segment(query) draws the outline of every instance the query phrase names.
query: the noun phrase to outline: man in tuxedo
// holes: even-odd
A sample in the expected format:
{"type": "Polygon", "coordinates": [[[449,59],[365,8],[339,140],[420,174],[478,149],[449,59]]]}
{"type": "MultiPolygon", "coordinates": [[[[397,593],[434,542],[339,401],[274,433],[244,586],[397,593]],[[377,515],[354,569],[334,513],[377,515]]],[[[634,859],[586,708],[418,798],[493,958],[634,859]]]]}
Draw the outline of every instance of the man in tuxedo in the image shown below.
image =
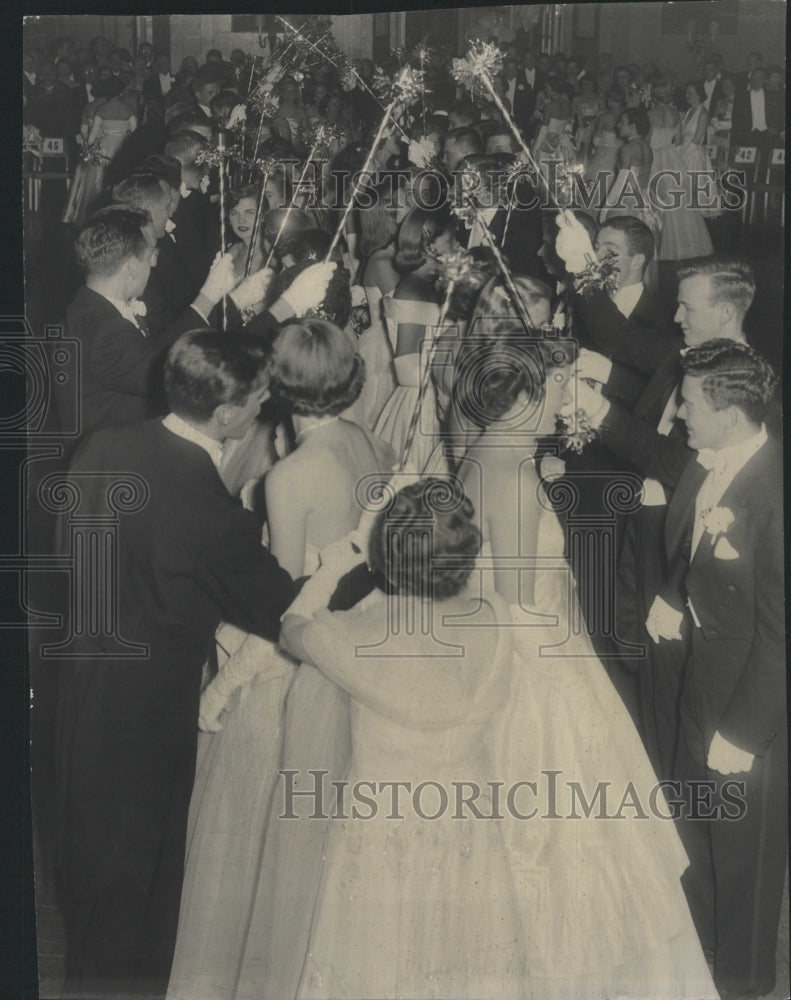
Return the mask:
{"type": "Polygon", "coordinates": [[[59,807],[67,957],[67,996],[164,997],[176,938],[190,796],[194,778],[201,671],[221,619],[275,642],[280,618],[297,593],[293,580],[260,543],[260,525],[227,491],[218,474],[224,442],[244,437],[268,394],[266,341],[246,334],[228,335],[206,330],[186,334],[173,345],[164,371],[170,414],[157,420],[97,432],[86,440],[69,469],[82,516],[106,515],[114,482],[123,483],[125,475],[138,484],[141,498],[135,513],[120,514],[117,535],[117,579],[109,581],[118,603],[114,640],[127,643],[126,656],[107,649],[107,639],[83,632],[74,658],[61,668],[58,713],[59,807]]]}
{"type": "Polygon", "coordinates": [[[526,178],[520,181],[509,196],[505,176],[506,165],[514,161],[512,155],[503,154],[495,156],[479,155],[467,157],[457,165],[456,183],[467,183],[463,178],[470,177],[474,187],[469,193],[479,207],[477,219],[468,226],[462,222],[457,232],[457,239],[467,250],[479,246],[489,246],[489,238],[505,254],[514,273],[537,275],[538,270],[545,279],[537,254],[542,242],[541,210],[535,189],[526,178]]]}
{"type": "Polygon", "coordinates": [[[668,510],[665,534],[670,580],[651,608],[646,627],[661,642],[675,639],[685,622],[692,636],[680,703],[681,733],[676,763],[682,806],[680,829],[690,861],[684,884],[703,948],[714,955],[714,981],[723,998],[757,997],[772,990],[775,980],[775,955],[787,849],[787,748],[782,451],[763,423],[777,380],[765,358],[747,345],[717,340],[690,351],[683,357],[680,417],[685,421],[690,445],[697,453],[683,473],[668,510]],[[704,782],[709,793],[701,799],[699,782],[704,782]]]}
{"type": "Polygon", "coordinates": [[[720,99],[724,96],[722,86],[719,60],[712,58],[708,58],[704,64],[704,76],[700,83],[703,87],[706,94],[706,99],[704,103],[710,117],[712,117],[720,99]]]}
{"type": "Polygon", "coordinates": [[[466,157],[480,155],[483,151],[483,145],[479,133],[473,128],[456,128],[448,132],[443,145],[442,160],[444,166],[449,174],[457,170],[460,164],[466,157]]]}
{"type": "Polygon", "coordinates": [[[779,135],[784,128],[785,107],[778,93],[765,90],[765,71],[761,68],[752,69],[749,78],[749,85],[747,89],[737,88],[734,100],[732,116],[732,146],[757,146],[759,157],[759,169],[763,165],[770,150],[783,144],[779,135]]]}
{"type": "MultiPolygon", "coordinates": [[[[640,507],[627,521],[617,570],[615,619],[618,637],[646,648],[645,659],[625,662],[627,667],[636,662],[639,704],[638,727],[659,777],[671,777],[678,732],[677,709],[685,656],[684,642],[656,644],[651,642],[644,625],[650,605],[667,572],[662,536],[668,501],[691,455],[682,424],[677,418],[681,344],[668,349],[633,406],[579,382],[577,404],[586,410],[593,426],[598,428],[598,443],[644,477],[640,507]]],[[[735,260],[704,258],[683,263],[679,268],[678,307],[674,319],[681,327],[685,346],[694,347],[714,338],[746,343],[742,322],[755,294],[755,282],[749,265],[735,260]]],[[[577,374],[605,386],[609,379],[607,361],[592,353],[581,357],[577,374]]]]}
{"type": "Polygon", "coordinates": [[[212,260],[219,246],[219,221],[205,193],[208,183],[207,167],[198,162],[199,155],[208,148],[208,144],[201,135],[187,130],[172,137],[165,145],[164,154],[178,160],[181,166],[181,176],[180,201],[172,217],[175,228],[173,232],[176,249],[192,282],[193,291],[197,292],[205,278],[212,260]]]}
{"type": "Polygon", "coordinates": [[[507,100],[515,122],[524,138],[528,139],[532,125],[536,102],[536,92],[534,88],[528,81],[524,70],[520,68],[517,58],[511,57],[505,60],[503,68],[502,83],[503,94],[507,100]]]}
{"type": "Polygon", "coordinates": [[[78,290],[66,311],[66,325],[69,335],[79,341],[81,358],[80,400],[82,432],[138,421],[157,413],[159,368],[170,345],[185,331],[207,326],[209,313],[222,296],[231,291],[235,284],[230,257],[217,262],[192,304],[168,327],[155,336],[149,336],[140,296],[145,290],[155,258],[155,241],[149,212],[115,205],[96,214],[82,230],[76,242],[77,257],[86,273],[85,285],[78,290]]]}
{"type": "Polygon", "coordinates": [[[140,296],[146,307],[146,318],[149,331],[154,336],[172,325],[194,299],[193,282],[175,245],[175,227],[170,217],[180,201],[180,164],[174,158],[158,157],[153,164],[158,173],[137,172],[116,186],[113,192],[113,201],[147,211],[151,217],[151,229],[156,242],[157,264],[151,271],[145,288],[140,296]],[[163,166],[168,170],[168,180],[160,176],[163,166]]]}

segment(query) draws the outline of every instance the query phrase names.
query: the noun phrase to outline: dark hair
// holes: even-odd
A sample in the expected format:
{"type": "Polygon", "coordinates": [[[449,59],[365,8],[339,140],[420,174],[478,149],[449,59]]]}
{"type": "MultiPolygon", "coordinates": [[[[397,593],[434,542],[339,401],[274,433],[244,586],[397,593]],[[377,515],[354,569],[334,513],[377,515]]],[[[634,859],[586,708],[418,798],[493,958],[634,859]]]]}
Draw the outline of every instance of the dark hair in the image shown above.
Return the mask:
{"type": "Polygon", "coordinates": [[[214,114],[222,110],[227,110],[229,113],[240,101],[239,96],[233,91],[225,89],[221,91],[212,98],[210,102],[210,108],[214,114]]]}
{"type": "Polygon", "coordinates": [[[153,175],[165,181],[172,188],[179,189],[181,182],[181,162],[173,156],[161,154],[150,154],[135,169],[133,174],[146,174],[153,175]]]}
{"type": "Polygon", "coordinates": [[[704,277],[709,279],[710,297],[712,304],[723,302],[729,303],[742,314],[746,313],[752,303],[755,292],[755,280],[753,271],[750,265],[744,261],[726,258],[704,257],[685,260],[677,266],[678,282],[695,277],[704,277]]]}
{"type": "Polygon", "coordinates": [[[75,244],[76,255],[83,270],[89,275],[109,276],[115,274],[123,262],[131,257],[140,258],[150,246],[142,228],[150,221],[149,212],[131,207],[111,206],[97,213],[82,227],[75,244]]]}
{"type": "Polygon", "coordinates": [[[705,103],[707,96],[703,83],[699,80],[688,80],[683,89],[691,88],[694,90],[700,102],[705,103]]]}
{"type": "Polygon", "coordinates": [[[293,233],[288,236],[282,237],[278,247],[278,254],[280,258],[291,256],[297,265],[316,263],[324,259],[331,243],[331,236],[323,230],[313,229],[303,232],[293,233]]]}
{"type": "Polygon", "coordinates": [[[551,369],[570,365],[576,353],[576,343],[566,338],[547,339],[511,329],[494,344],[487,339],[470,338],[463,344],[457,361],[453,389],[454,403],[462,414],[478,426],[485,427],[502,417],[513,405],[522,391],[526,392],[528,408],[536,409],[544,398],[547,374],[551,369]]]}
{"type": "Polygon", "coordinates": [[[170,410],[180,416],[203,422],[211,418],[217,406],[224,404],[243,405],[262,380],[272,351],[267,339],[238,331],[232,336],[212,330],[199,330],[186,333],[179,337],[169,350],[164,367],[164,385],[170,410]]]}
{"type": "Polygon", "coordinates": [[[651,132],[651,123],[647,112],[643,107],[637,108],[628,108],[623,111],[622,116],[628,120],[636,129],[638,134],[641,138],[645,138],[651,132]]]}
{"type": "Polygon", "coordinates": [[[192,108],[188,108],[168,118],[168,112],[166,112],[166,122],[171,137],[179,136],[183,133],[187,133],[200,136],[200,138],[206,141],[205,137],[193,131],[194,127],[204,128],[211,127],[211,123],[206,119],[202,112],[197,115],[192,108]]]}
{"type": "Polygon", "coordinates": [[[340,99],[343,103],[344,99],[343,94],[337,90],[333,89],[328,91],[325,95],[319,102],[317,106],[317,109],[320,115],[324,116],[327,112],[330,101],[334,99],[340,99]]]}
{"type": "Polygon", "coordinates": [[[225,72],[222,67],[206,63],[197,70],[197,72],[190,82],[190,85],[194,93],[201,89],[205,86],[211,84],[221,85],[225,78],[225,72]]]}
{"type": "Polygon", "coordinates": [[[419,597],[441,599],[454,596],[463,589],[472,571],[481,543],[480,533],[474,522],[474,507],[456,479],[426,478],[404,487],[396,494],[391,505],[379,514],[372,530],[369,546],[369,557],[372,570],[387,581],[396,592],[403,595],[413,594],[419,597]]]}
{"type": "Polygon", "coordinates": [[[267,241],[272,244],[280,231],[281,225],[287,220],[281,234],[281,240],[287,236],[314,229],[314,222],[306,212],[298,209],[293,209],[289,212],[288,208],[276,208],[268,210],[264,218],[262,230],[267,241]]]}
{"type": "MultiPolygon", "coordinates": [[[[499,277],[492,279],[481,291],[469,324],[470,334],[493,343],[514,332],[524,335],[526,331],[508,291],[499,277]]],[[[514,283],[529,313],[531,301],[536,302],[541,300],[552,301],[552,289],[543,282],[526,275],[514,275],[514,283]]]]}
{"type": "Polygon", "coordinates": [[[607,219],[602,223],[600,229],[609,228],[624,234],[629,255],[643,254],[645,259],[645,266],[647,266],[653,258],[655,251],[655,244],[653,234],[647,225],[637,218],[630,216],[616,216],[607,219]]]}
{"type": "Polygon", "coordinates": [[[285,322],[274,344],[270,383],[273,401],[287,413],[308,416],[332,416],[342,413],[359,397],[365,377],[365,365],[349,336],[334,323],[318,318],[306,318],[285,322]]]}
{"type": "Polygon", "coordinates": [[[480,109],[473,103],[469,101],[463,101],[453,105],[449,110],[449,114],[457,118],[462,123],[457,127],[468,127],[474,125],[481,120],[480,109]]]}
{"type": "Polygon", "coordinates": [[[252,198],[257,202],[260,193],[260,189],[258,185],[253,183],[245,185],[239,188],[235,188],[230,190],[227,195],[227,208],[228,212],[240,202],[243,198],[252,198]]]}
{"type": "Polygon", "coordinates": [[[764,418],[778,381],[776,374],[763,356],[752,347],[729,339],[717,339],[705,343],[698,347],[688,349],[682,354],[681,365],[684,375],[702,379],[702,390],[714,411],[733,406],[741,410],[750,423],[760,424],[764,418]]]}
{"type": "Polygon", "coordinates": [[[433,242],[444,234],[453,231],[454,225],[452,218],[447,211],[429,211],[414,207],[401,221],[396,238],[396,250],[393,261],[394,268],[401,273],[409,273],[415,271],[426,262],[429,248],[433,242]]]}
{"type": "MultiPolygon", "coordinates": [[[[331,277],[323,300],[318,308],[305,314],[326,320],[343,328],[348,324],[351,316],[351,300],[350,273],[345,267],[337,266],[331,277]]],[[[281,271],[273,278],[267,291],[267,302],[272,303],[289,288],[297,276],[317,261],[307,259],[281,271]]],[[[323,257],[330,240],[326,233],[320,232],[321,243],[326,239],[325,250],[320,256],[323,257]]],[[[313,235],[307,232],[303,235],[313,235]]]]}
{"type": "Polygon", "coordinates": [[[483,144],[480,135],[476,129],[465,127],[450,130],[445,139],[446,144],[451,141],[462,149],[466,151],[465,155],[473,155],[483,153],[483,144]]]}
{"type": "Polygon", "coordinates": [[[91,88],[91,92],[94,98],[102,98],[107,99],[120,96],[126,87],[124,83],[119,77],[111,76],[110,77],[97,79],[93,84],[91,88]]]}
{"type": "Polygon", "coordinates": [[[171,195],[162,187],[163,179],[152,173],[136,173],[117,184],[113,189],[112,194],[114,203],[123,204],[142,209],[146,203],[162,201],[166,199],[169,201],[171,195]]]}

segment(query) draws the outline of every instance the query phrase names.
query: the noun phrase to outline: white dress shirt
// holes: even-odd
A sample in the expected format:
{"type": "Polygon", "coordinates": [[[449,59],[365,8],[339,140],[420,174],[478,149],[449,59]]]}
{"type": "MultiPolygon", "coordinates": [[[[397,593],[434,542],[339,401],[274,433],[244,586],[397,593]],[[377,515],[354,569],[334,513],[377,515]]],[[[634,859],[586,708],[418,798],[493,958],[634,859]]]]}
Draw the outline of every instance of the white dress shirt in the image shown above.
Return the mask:
{"type": "Polygon", "coordinates": [[[170,92],[173,82],[173,76],[169,73],[158,73],[161,90],[163,96],[170,92]]]}
{"type": "Polygon", "coordinates": [[[163,426],[176,435],[197,445],[207,452],[216,468],[219,469],[223,456],[223,444],[205,434],[175,414],[171,412],[162,421],[163,426]]]}
{"type": "Polygon", "coordinates": [[[711,110],[711,98],[720,78],[716,77],[711,80],[703,80],[703,86],[706,93],[706,99],[704,103],[707,110],[711,110]]]}
{"type": "Polygon", "coordinates": [[[531,88],[535,89],[536,68],[531,69],[525,69],[524,72],[526,78],[531,88]]]}
{"type": "Polygon", "coordinates": [[[704,532],[703,516],[707,511],[716,506],[738,473],[766,442],[769,437],[764,424],[756,434],[744,441],[718,450],[702,449],[698,454],[698,462],[709,470],[696,498],[690,560],[694,555],[704,532]]]}
{"type": "Polygon", "coordinates": [[[762,89],[758,90],[750,89],[750,98],[752,117],[752,130],[767,131],[767,126],[765,112],[765,91],[762,89]]]}

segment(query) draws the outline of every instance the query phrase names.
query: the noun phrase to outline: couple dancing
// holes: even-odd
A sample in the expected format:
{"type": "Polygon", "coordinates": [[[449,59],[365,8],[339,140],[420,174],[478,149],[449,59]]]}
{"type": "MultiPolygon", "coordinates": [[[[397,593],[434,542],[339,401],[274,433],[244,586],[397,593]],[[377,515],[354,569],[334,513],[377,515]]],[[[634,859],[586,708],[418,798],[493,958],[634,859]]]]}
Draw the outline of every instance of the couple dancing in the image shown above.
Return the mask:
{"type": "MultiPolygon", "coordinates": [[[[298,447],[269,473],[265,486],[272,552],[295,577],[321,564],[282,619],[280,649],[250,635],[229,659],[203,696],[204,733],[192,801],[178,939],[168,994],[171,999],[304,997],[501,997],[570,998],[716,996],[679,881],[687,862],[672,823],[655,818],[610,820],[520,820],[515,807],[494,823],[467,813],[463,822],[429,801],[417,812],[406,798],[398,820],[389,793],[372,815],[338,804],[331,782],[422,785],[502,782],[504,790],[554,769],[592,794],[598,782],[610,782],[619,798],[629,785],[647,803],[656,780],[636,732],[585,636],[569,636],[575,600],[560,528],[543,492],[531,455],[537,438],[554,432],[556,413],[572,405],[569,351],[515,334],[500,317],[479,360],[475,417],[486,424],[452,479],[391,479],[383,508],[352,545],[348,534],[358,526],[360,487],[392,466],[392,452],[341,415],[361,386],[362,369],[345,334],[325,321],[309,319],[285,327],[275,344],[271,392],[294,417],[298,447]],[[332,611],[339,585],[364,573],[379,583],[351,611],[332,611]],[[316,804],[316,779],[309,771],[324,771],[323,809],[316,804]],[[523,555],[519,573],[505,571],[503,557],[523,555]]],[[[491,816],[483,796],[477,809],[491,816]]]]}

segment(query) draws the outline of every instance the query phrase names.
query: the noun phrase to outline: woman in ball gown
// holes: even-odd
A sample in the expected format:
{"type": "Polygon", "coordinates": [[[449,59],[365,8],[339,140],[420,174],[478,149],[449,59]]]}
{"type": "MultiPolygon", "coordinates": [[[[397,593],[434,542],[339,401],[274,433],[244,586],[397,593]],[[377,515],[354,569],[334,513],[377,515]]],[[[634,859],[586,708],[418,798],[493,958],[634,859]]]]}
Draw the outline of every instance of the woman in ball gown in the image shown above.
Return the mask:
{"type": "Polygon", "coordinates": [[[97,202],[103,192],[105,171],[121,147],[126,137],[138,128],[135,108],[120,96],[125,84],[118,78],[110,76],[98,79],[92,88],[95,99],[82,119],[81,134],[87,158],[82,159],[77,166],[70,186],[67,204],[62,218],[63,222],[81,225],[98,206],[97,202]]]}
{"type": "Polygon", "coordinates": [[[580,81],[581,92],[572,100],[571,111],[576,122],[575,143],[579,160],[587,163],[595,125],[598,117],[604,110],[604,99],[595,92],[595,80],[591,75],[585,74],[580,81]]]}
{"type": "Polygon", "coordinates": [[[476,399],[487,415],[487,426],[462,463],[459,474],[474,505],[484,541],[480,581],[483,596],[493,587],[510,606],[515,659],[505,708],[498,720],[496,772],[507,788],[530,775],[552,802],[528,798],[523,809],[540,807],[531,823],[505,817],[504,830],[522,918],[527,969],[526,994],[538,1000],[601,1000],[617,996],[633,998],[718,997],[679,881],[688,863],[652,769],[630,717],[596,655],[581,621],[571,571],[565,558],[563,532],[535,469],[536,442],[554,431],[556,415],[573,406],[573,390],[569,381],[573,342],[506,334],[479,352],[476,399]],[[605,795],[597,807],[581,810],[574,783],[590,804],[597,790],[605,795]],[[552,822],[551,813],[567,821],[552,822]]]}
{"type": "MultiPolygon", "coordinates": [[[[607,98],[607,107],[601,114],[596,122],[590,146],[590,156],[585,169],[585,180],[595,179],[598,174],[610,173],[614,178],[618,155],[622,142],[617,133],[617,123],[623,110],[623,104],[619,102],[615,95],[609,94],[607,98]]],[[[608,182],[604,187],[605,192],[609,186],[608,182]]]]}
{"type": "Polygon", "coordinates": [[[289,141],[299,156],[304,156],[308,151],[307,138],[313,125],[302,103],[299,85],[296,80],[290,77],[286,77],[278,84],[278,91],[280,102],[275,125],[280,136],[289,141]]]}
{"type": "Polygon", "coordinates": [[[688,169],[677,141],[680,135],[681,117],[672,104],[672,85],[668,77],[660,77],[653,84],[654,107],[648,112],[651,123],[650,143],[654,156],[652,175],[656,177],[655,186],[659,214],[662,220],[661,238],[658,243],[658,258],[664,260],[677,260],[712,254],[713,250],[710,237],[700,211],[689,206],[692,194],[688,169]],[[679,189],[683,192],[681,204],[673,208],[662,209],[659,204],[674,205],[679,196],[671,193],[679,189]],[[676,182],[670,171],[681,180],[676,182]]]}
{"type": "MultiPolygon", "coordinates": [[[[420,397],[421,365],[421,349],[439,320],[441,297],[435,286],[435,281],[441,270],[437,255],[452,252],[457,246],[454,236],[455,225],[449,214],[414,208],[402,219],[397,236],[393,265],[402,276],[396,288],[383,297],[384,314],[393,351],[395,371],[398,385],[385,405],[376,424],[376,433],[390,444],[399,460],[403,457],[412,415],[420,397]]],[[[440,427],[433,387],[429,385],[422,399],[419,419],[409,458],[410,467],[422,471],[439,441],[440,427]]]]}
{"type": "Polygon", "coordinates": [[[574,157],[574,151],[571,139],[572,123],[571,106],[572,92],[567,83],[558,77],[548,77],[544,85],[544,91],[546,98],[542,111],[542,122],[533,145],[533,155],[551,182],[549,162],[571,161],[574,157]]]}
{"type": "MultiPolygon", "coordinates": [[[[304,877],[308,887],[317,880],[323,831],[320,823],[291,824],[287,832],[296,868],[289,868],[281,853],[278,873],[286,882],[272,885],[260,875],[272,794],[279,767],[307,768],[326,764],[335,777],[342,777],[348,759],[348,697],[309,665],[301,666],[267,642],[224,625],[217,637],[232,656],[204,691],[201,702],[201,741],[192,800],[178,937],[168,994],[174,1000],[232,998],[261,877],[259,904],[276,906],[274,913],[284,920],[295,881],[304,877]]],[[[338,416],[360,391],[365,369],[346,333],[325,320],[309,319],[287,323],[275,342],[270,389],[278,405],[293,415],[298,447],[269,471],[264,484],[271,551],[295,579],[316,569],[321,550],[356,527],[362,513],[354,489],[366,476],[388,474],[394,460],[391,450],[374,436],[338,416]]]]}
{"type": "MultiPolygon", "coordinates": [[[[237,241],[231,244],[229,251],[233,258],[235,275],[239,279],[245,276],[247,261],[254,235],[256,236],[251,259],[250,274],[255,273],[263,267],[265,259],[261,242],[263,227],[260,218],[258,234],[254,234],[259,194],[259,185],[251,184],[229,192],[227,200],[227,220],[231,230],[237,241]]],[[[268,209],[268,205],[264,203],[261,214],[268,209]]]]}
{"type": "Polygon", "coordinates": [[[679,150],[687,171],[708,175],[708,183],[701,184],[701,200],[704,206],[696,210],[705,217],[713,217],[720,213],[711,204],[716,191],[715,176],[706,147],[709,122],[709,114],[705,106],[706,94],[702,82],[693,80],[685,86],[685,96],[689,106],[681,120],[679,142],[679,150]]]}
{"type": "MultiPolygon", "coordinates": [[[[523,961],[523,937],[508,857],[498,823],[453,816],[457,809],[453,782],[465,781],[485,791],[475,805],[489,815],[493,807],[485,786],[493,773],[496,720],[504,705],[512,661],[508,627],[500,628],[507,610],[495,594],[481,599],[466,587],[481,543],[471,504],[456,485],[430,478],[404,485],[373,524],[368,553],[369,564],[387,583],[388,594],[377,591],[347,613],[326,614],[306,592],[284,616],[281,641],[294,655],[310,661],[352,700],[352,746],[345,819],[330,820],[310,937],[296,996],[300,998],[500,998],[530,995],[529,972],[523,961]],[[401,819],[393,820],[389,791],[372,811],[352,802],[353,788],[395,781],[412,785],[396,806],[401,819]],[[432,788],[415,800],[414,793],[424,782],[432,788]],[[410,618],[423,623],[420,629],[402,627],[410,618]],[[455,798],[442,807],[442,792],[455,798]]],[[[248,978],[238,997],[270,997],[248,978]]]]}

